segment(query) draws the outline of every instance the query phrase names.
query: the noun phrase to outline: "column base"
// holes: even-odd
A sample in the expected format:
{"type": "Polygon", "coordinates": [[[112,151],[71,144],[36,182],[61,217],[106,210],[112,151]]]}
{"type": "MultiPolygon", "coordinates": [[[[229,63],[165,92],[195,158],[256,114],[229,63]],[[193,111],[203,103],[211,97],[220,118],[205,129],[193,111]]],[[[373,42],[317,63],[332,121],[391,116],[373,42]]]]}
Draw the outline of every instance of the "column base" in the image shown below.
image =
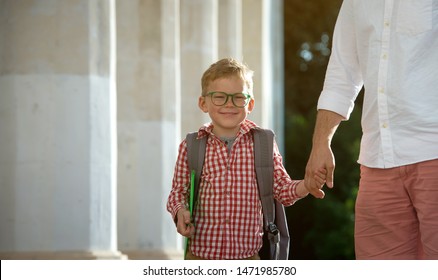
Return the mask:
{"type": "Polygon", "coordinates": [[[0,259],[5,260],[100,260],[122,260],[127,259],[127,256],[123,254],[119,251],[56,251],[52,252],[48,251],[45,252],[34,251],[30,252],[0,252],[0,259]]]}

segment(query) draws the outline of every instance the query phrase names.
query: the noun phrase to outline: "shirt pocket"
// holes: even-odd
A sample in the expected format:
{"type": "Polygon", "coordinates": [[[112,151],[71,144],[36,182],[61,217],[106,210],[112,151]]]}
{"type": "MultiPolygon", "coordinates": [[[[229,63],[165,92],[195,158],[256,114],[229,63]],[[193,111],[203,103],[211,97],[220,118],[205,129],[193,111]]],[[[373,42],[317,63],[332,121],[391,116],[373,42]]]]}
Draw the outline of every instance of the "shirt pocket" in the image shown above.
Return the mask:
{"type": "Polygon", "coordinates": [[[433,0],[400,0],[398,10],[397,17],[397,21],[396,32],[403,34],[413,36],[423,33],[432,29],[433,21],[433,0]]]}

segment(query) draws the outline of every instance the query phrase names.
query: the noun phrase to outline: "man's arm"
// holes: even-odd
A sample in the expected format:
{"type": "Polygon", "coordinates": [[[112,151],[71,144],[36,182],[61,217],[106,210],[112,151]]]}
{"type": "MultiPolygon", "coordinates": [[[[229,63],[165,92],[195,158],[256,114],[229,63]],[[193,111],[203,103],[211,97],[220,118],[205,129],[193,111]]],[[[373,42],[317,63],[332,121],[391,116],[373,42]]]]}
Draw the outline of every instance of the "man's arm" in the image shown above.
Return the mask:
{"type": "Polygon", "coordinates": [[[333,136],[337,129],[341,121],[345,119],[343,116],[328,110],[319,110],[317,114],[317,118],[313,137],[311,153],[306,168],[304,184],[307,190],[316,198],[324,198],[325,194],[322,190],[321,184],[316,181],[315,177],[322,172],[326,174],[326,183],[328,187],[333,188],[333,174],[335,166],[335,160],[331,148],[331,143],[333,136]]]}

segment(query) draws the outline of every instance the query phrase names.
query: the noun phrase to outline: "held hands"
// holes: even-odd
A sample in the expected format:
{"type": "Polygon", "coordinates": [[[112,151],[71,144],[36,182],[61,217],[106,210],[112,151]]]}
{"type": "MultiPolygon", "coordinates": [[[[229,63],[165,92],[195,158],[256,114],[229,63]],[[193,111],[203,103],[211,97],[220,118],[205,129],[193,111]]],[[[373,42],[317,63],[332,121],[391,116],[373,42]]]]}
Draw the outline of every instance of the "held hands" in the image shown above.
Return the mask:
{"type": "Polygon", "coordinates": [[[316,198],[324,198],[325,194],[322,189],[325,183],[329,188],[333,188],[333,174],[335,166],[335,162],[333,154],[330,146],[325,146],[323,147],[315,147],[313,148],[308,162],[306,168],[304,184],[305,188],[316,198]]]}
{"type": "MultiPolygon", "coordinates": [[[[322,190],[321,189],[326,182],[326,171],[325,169],[321,169],[317,171],[313,178],[314,181],[318,187],[318,190],[322,190]]],[[[306,178],[297,185],[297,195],[301,197],[305,197],[306,196],[310,193],[306,186],[306,178]]]]}
{"type": "Polygon", "coordinates": [[[193,224],[191,223],[190,214],[189,210],[185,209],[186,208],[181,208],[177,213],[177,232],[186,237],[190,237],[194,234],[195,230],[193,224]]]}

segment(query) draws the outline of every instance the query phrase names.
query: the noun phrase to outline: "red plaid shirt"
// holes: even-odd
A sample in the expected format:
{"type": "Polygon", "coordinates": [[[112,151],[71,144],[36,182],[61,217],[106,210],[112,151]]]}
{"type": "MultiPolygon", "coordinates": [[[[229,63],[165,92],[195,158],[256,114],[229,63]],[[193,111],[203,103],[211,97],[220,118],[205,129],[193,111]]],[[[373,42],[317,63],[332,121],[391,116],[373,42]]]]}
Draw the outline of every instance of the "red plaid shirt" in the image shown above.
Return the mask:
{"type": "MultiPolygon", "coordinates": [[[[208,137],[204,165],[202,173],[198,198],[194,212],[195,233],[190,242],[190,250],[194,255],[207,259],[241,259],[256,255],[262,246],[263,225],[262,208],[258,190],[254,164],[253,139],[251,131],[257,125],[247,119],[243,123],[229,154],[226,144],[212,133],[212,124],[201,127],[198,133],[198,138],[208,137]]],[[[183,207],[188,208],[188,201],[190,173],[188,168],[186,140],[179,145],[179,153],[175,168],[171,192],[168,199],[167,208],[174,220],[179,209],[183,207]]],[[[274,197],[286,206],[291,205],[300,198],[296,193],[296,186],[300,181],[291,180],[282,163],[282,158],[274,142],[274,197]]]]}

